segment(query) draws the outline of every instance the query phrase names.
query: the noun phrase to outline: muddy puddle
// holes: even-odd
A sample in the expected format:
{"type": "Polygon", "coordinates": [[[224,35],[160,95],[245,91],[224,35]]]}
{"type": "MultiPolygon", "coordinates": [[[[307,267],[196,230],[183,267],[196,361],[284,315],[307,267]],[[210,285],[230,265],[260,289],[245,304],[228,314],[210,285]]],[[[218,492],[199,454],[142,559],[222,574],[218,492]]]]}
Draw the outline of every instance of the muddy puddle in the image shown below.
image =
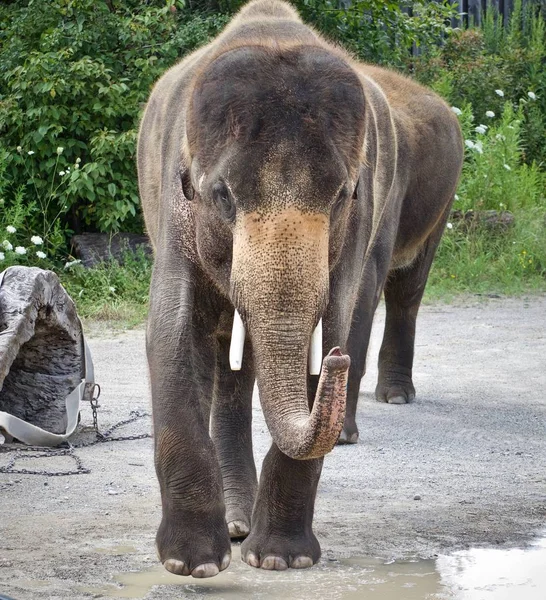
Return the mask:
{"type": "Polygon", "coordinates": [[[118,574],[113,576],[114,584],[98,588],[80,588],[80,591],[103,595],[108,598],[145,598],[153,586],[169,586],[169,592],[180,587],[180,597],[205,597],[214,600],[267,600],[271,599],[302,600],[328,598],[334,600],[378,599],[385,600],[515,600],[544,600],[546,596],[546,536],[525,550],[519,549],[473,549],[440,556],[435,560],[412,560],[387,563],[369,558],[352,558],[335,561],[323,560],[317,567],[303,571],[269,572],[253,570],[240,562],[240,548],[235,546],[231,566],[227,571],[214,578],[199,582],[171,575],[158,565],[144,571],[118,574]]]}

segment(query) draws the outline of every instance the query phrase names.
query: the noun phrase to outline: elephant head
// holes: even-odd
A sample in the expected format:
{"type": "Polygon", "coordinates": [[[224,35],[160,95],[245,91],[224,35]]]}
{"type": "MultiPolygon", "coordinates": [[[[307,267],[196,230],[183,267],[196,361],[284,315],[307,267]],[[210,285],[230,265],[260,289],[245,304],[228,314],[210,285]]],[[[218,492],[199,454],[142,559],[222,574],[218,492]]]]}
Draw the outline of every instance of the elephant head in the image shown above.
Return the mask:
{"type": "Polygon", "coordinates": [[[352,68],[340,57],[318,47],[273,48],[248,46],[223,50],[197,75],[187,110],[187,135],[188,171],[182,174],[185,195],[193,200],[197,250],[201,263],[221,291],[233,301],[251,337],[262,408],[274,441],[283,452],[294,459],[321,457],[333,448],[344,422],[346,381],[350,360],[336,347],[324,359],[316,396],[310,411],[307,386],[307,363],[310,338],[328,303],[330,273],[338,261],[345,238],[363,152],[365,103],[362,85],[352,68]]]}

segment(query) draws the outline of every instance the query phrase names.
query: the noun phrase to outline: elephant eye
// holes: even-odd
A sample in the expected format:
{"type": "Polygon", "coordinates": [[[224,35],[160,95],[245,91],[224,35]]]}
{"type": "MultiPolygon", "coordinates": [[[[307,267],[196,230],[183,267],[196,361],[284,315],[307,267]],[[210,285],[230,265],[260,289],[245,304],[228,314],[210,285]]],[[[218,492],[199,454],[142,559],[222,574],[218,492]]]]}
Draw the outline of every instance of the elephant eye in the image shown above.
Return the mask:
{"type": "Polygon", "coordinates": [[[228,188],[224,182],[220,181],[213,185],[212,192],[213,200],[218,210],[225,220],[230,222],[234,221],[236,208],[228,188]]]}
{"type": "Polygon", "coordinates": [[[191,201],[194,197],[194,189],[191,183],[190,173],[187,169],[180,172],[180,174],[182,189],[185,198],[191,201]]]}

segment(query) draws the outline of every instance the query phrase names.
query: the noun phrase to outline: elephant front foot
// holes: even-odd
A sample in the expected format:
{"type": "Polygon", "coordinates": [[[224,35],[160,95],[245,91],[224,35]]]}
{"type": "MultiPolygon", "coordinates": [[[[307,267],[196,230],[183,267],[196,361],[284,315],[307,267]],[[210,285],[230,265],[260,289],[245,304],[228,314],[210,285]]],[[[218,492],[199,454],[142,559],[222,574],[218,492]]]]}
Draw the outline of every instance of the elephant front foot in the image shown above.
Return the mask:
{"type": "Polygon", "coordinates": [[[156,537],[158,555],[165,568],[171,573],[199,578],[213,577],[228,567],[231,559],[231,546],[224,515],[191,514],[175,513],[168,516],[164,515],[156,537]]]}
{"type": "Polygon", "coordinates": [[[289,568],[299,569],[312,567],[320,558],[321,552],[319,543],[313,532],[303,535],[284,537],[273,535],[251,532],[241,547],[242,560],[252,567],[268,570],[285,570],[289,568]]]}
{"type": "Polygon", "coordinates": [[[415,389],[412,381],[411,374],[407,374],[408,369],[400,368],[400,371],[390,371],[386,373],[380,373],[379,380],[376,388],[375,395],[377,401],[392,404],[405,404],[411,402],[415,397],[415,389]]]}
{"type": "Polygon", "coordinates": [[[354,419],[346,419],[343,428],[337,443],[338,445],[353,444],[357,444],[359,437],[359,433],[358,428],[354,419]]]}

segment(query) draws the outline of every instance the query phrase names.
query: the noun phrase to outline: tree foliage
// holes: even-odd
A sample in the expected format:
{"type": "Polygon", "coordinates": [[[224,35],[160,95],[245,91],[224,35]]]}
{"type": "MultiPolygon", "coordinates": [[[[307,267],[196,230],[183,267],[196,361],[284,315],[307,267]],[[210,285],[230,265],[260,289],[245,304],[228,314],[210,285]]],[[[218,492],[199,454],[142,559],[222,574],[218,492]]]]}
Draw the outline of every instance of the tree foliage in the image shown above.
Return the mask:
{"type": "Polygon", "coordinates": [[[147,1],[50,0],[46,2],[27,0],[0,6],[0,133],[3,145],[9,152],[6,175],[11,178],[14,190],[25,185],[31,195],[48,194],[52,170],[55,166],[65,174],[66,182],[58,190],[48,216],[63,215],[66,227],[73,230],[94,229],[109,231],[121,228],[132,229],[140,227],[135,166],[135,146],[139,115],[154,81],[180,57],[214,36],[226,22],[227,16],[194,14],[177,9],[175,2],[147,1]],[[65,149],[59,158],[58,147],[65,149]]]}

